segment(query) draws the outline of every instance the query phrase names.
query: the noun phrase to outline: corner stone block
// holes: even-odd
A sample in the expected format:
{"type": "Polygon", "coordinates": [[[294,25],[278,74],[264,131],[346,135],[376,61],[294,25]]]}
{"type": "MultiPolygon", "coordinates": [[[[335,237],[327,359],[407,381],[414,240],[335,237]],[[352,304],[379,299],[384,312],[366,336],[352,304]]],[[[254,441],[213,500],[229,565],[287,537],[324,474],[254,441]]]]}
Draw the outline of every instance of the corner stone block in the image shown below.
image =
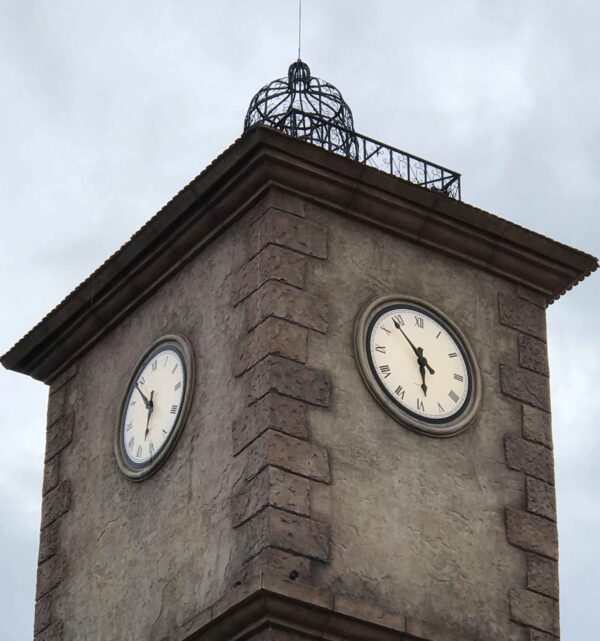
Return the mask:
{"type": "Polygon", "coordinates": [[[274,467],[268,466],[251,480],[243,485],[240,491],[232,497],[232,520],[235,528],[253,516],[268,505],[306,516],[310,514],[310,502],[309,498],[310,484],[308,479],[274,467]]]}
{"type": "Polygon", "coordinates": [[[548,378],[534,372],[522,369],[518,369],[505,365],[500,365],[500,377],[501,389],[504,394],[522,402],[546,411],[550,412],[550,404],[549,383],[548,378]]]}
{"type": "Polygon", "coordinates": [[[554,635],[558,635],[560,630],[558,603],[552,599],[527,590],[515,590],[510,593],[510,609],[513,620],[524,625],[534,627],[554,635]]]}
{"type": "Polygon", "coordinates": [[[34,636],[48,627],[52,623],[53,615],[53,594],[48,594],[36,602],[35,606],[34,629],[34,636]]]}
{"type": "Polygon", "coordinates": [[[521,298],[528,301],[542,309],[546,309],[547,305],[547,301],[546,296],[533,290],[523,286],[519,285],[517,288],[517,295],[521,298]]]}
{"type": "Polygon", "coordinates": [[[55,555],[38,566],[36,594],[36,599],[40,599],[59,584],[64,579],[66,572],[66,560],[60,555],[55,555]]]}
{"type": "Polygon", "coordinates": [[[66,404],[66,394],[67,390],[66,387],[62,387],[54,393],[49,395],[47,411],[47,427],[51,427],[57,421],[64,416],[66,404]]]}
{"type": "Polygon", "coordinates": [[[521,298],[507,294],[499,293],[499,315],[501,324],[516,330],[535,337],[543,341],[546,341],[546,328],[545,311],[539,307],[521,298]]]}
{"type": "Polygon", "coordinates": [[[559,595],[558,562],[533,554],[527,554],[527,588],[534,591],[558,600],[559,595]]]}
{"type": "Polygon", "coordinates": [[[549,519],[553,521],[557,520],[555,492],[554,486],[529,476],[526,480],[526,506],[528,511],[538,515],[549,519]]]}
{"type": "Polygon", "coordinates": [[[44,496],[58,485],[59,481],[59,457],[54,457],[45,464],[44,469],[42,492],[42,496],[44,496]]]}
{"type": "Polygon", "coordinates": [[[70,413],[59,420],[48,429],[46,433],[46,447],[45,462],[47,462],[71,443],[73,431],[73,414],[70,413]]]}
{"type": "Polygon", "coordinates": [[[521,333],[518,338],[519,356],[519,365],[526,369],[534,371],[545,376],[549,376],[549,371],[547,349],[546,343],[536,338],[521,333]]]}
{"type": "Polygon", "coordinates": [[[50,396],[51,396],[60,390],[77,374],[78,368],[78,364],[77,362],[70,367],[61,374],[51,383],[49,392],[50,396]]]}
{"type": "Polygon", "coordinates": [[[327,303],[323,298],[285,284],[273,281],[269,281],[247,298],[246,307],[249,329],[252,329],[270,317],[279,318],[322,333],[327,332],[327,303]]]}
{"type": "Polygon", "coordinates": [[[234,421],[232,429],[234,454],[237,454],[267,430],[276,430],[301,439],[307,439],[309,434],[306,412],[307,407],[305,403],[293,399],[274,392],[271,392],[249,407],[243,416],[234,421]]]}
{"type": "Polygon", "coordinates": [[[313,369],[289,360],[274,356],[269,356],[254,367],[248,374],[249,383],[248,388],[248,403],[251,404],[272,391],[315,405],[325,407],[329,405],[330,384],[328,376],[322,371],[313,369]]]}
{"type": "Polygon", "coordinates": [[[58,538],[59,522],[55,521],[40,531],[40,540],[38,554],[38,564],[42,563],[57,553],[58,549],[58,538]]]}
{"type": "Polygon", "coordinates": [[[533,630],[529,630],[529,641],[559,641],[559,636],[551,635],[541,631],[531,629],[533,630]]]}
{"type": "Polygon", "coordinates": [[[274,575],[280,577],[286,581],[292,571],[298,572],[298,581],[310,582],[312,576],[311,559],[303,556],[298,556],[286,551],[273,548],[265,548],[258,555],[254,557],[246,564],[242,568],[237,574],[235,579],[243,583],[247,581],[249,577],[267,574],[274,575]]]}
{"type": "Polygon", "coordinates": [[[307,220],[279,210],[272,209],[266,212],[252,227],[250,244],[252,256],[258,253],[269,244],[282,246],[300,253],[324,259],[327,255],[326,234],[325,229],[307,220]]]}
{"type": "Polygon", "coordinates": [[[515,470],[519,471],[551,484],[554,484],[554,479],[553,456],[552,451],[539,444],[533,443],[525,439],[508,434],[505,438],[505,456],[508,467],[515,470]]]}
{"type": "Polygon", "coordinates": [[[240,528],[243,532],[242,541],[242,548],[245,561],[249,560],[266,548],[275,548],[295,554],[324,562],[328,560],[330,547],[329,530],[325,525],[309,518],[291,514],[272,507],[268,507],[248,521],[240,528]]]}
{"type": "Polygon", "coordinates": [[[62,482],[45,496],[43,500],[41,526],[44,529],[63,514],[70,509],[71,503],[71,482],[67,480],[62,482]]]}
{"type": "Polygon", "coordinates": [[[522,405],[522,430],[524,438],[536,442],[540,443],[551,449],[553,448],[551,421],[551,415],[547,412],[538,409],[525,404],[522,405]]]}
{"type": "Polygon", "coordinates": [[[327,450],[320,446],[274,431],[269,430],[262,435],[247,448],[246,453],[245,477],[249,479],[255,476],[266,466],[278,467],[297,475],[306,477],[318,481],[328,483],[330,479],[329,464],[327,450]]]}
{"type": "Polygon", "coordinates": [[[235,302],[237,303],[246,298],[264,284],[269,281],[279,281],[302,289],[305,281],[306,257],[293,251],[274,245],[268,245],[247,264],[240,269],[236,277],[235,294],[235,302]]]}
{"type": "Polygon", "coordinates": [[[34,637],[34,641],[63,641],[63,623],[59,621],[51,625],[34,637]]]}
{"type": "Polygon", "coordinates": [[[507,539],[511,544],[524,550],[537,553],[555,560],[558,558],[558,541],[556,524],[544,518],[522,511],[509,510],[506,513],[506,521],[507,539]]]}
{"type": "Polygon", "coordinates": [[[235,374],[240,375],[269,355],[274,355],[303,363],[307,360],[308,331],[306,328],[275,318],[268,318],[243,339],[240,350],[240,361],[235,374]]]}

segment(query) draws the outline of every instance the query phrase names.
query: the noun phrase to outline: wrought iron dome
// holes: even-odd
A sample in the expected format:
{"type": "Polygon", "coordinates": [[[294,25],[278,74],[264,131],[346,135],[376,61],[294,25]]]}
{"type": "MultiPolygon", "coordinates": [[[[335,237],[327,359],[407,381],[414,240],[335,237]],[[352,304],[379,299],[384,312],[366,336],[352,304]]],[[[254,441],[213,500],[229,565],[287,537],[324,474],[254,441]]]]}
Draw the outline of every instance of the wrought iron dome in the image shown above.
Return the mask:
{"type": "Polygon", "coordinates": [[[349,107],[336,87],[322,79],[312,76],[309,66],[299,59],[290,65],[287,78],[279,78],[266,85],[253,97],[245,118],[245,130],[257,123],[263,123],[291,135],[325,147],[331,151],[340,152],[351,157],[356,156],[353,117],[349,107]]]}
{"type": "Polygon", "coordinates": [[[299,59],[290,65],[287,78],[279,78],[262,87],[252,99],[245,118],[244,131],[260,122],[283,132],[403,179],[460,200],[460,174],[355,132],[352,112],[337,88],[322,79],[312,76],[309,66],[299,59]]]}

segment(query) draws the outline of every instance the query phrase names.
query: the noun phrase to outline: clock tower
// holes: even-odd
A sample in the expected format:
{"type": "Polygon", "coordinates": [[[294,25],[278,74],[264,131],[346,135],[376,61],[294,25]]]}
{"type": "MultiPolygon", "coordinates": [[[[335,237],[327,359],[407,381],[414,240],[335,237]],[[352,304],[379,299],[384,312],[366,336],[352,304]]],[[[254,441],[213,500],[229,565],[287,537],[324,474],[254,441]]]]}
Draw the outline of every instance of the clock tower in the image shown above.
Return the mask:
{"type": "Polygon", "coordinates": [[[260,89],[250,104],[243,134],[2,358],[3,366],[48,383],[49,395],[34,638],[38,641],[110,640],[193,641],[308,641],[312,639],[393,641],[549,641],[558,639],[558,555],[545,314],[546,307],[598,267],[595,258],[462,202],[459,174],[356,133],[350,109],[336,88],[312,75],[307,65],[298,60],[284,77],[260,89]]]}

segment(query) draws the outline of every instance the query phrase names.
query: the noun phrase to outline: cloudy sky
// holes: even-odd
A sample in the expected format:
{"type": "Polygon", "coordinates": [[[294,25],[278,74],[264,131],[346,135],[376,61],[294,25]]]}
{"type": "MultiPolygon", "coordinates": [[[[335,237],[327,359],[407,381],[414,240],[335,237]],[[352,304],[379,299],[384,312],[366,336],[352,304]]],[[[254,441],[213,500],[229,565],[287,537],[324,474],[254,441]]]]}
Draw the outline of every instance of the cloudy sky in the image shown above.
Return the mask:
{"type": "MultiPolygon", "coordinates": [[[[297,54],[297,0],[246,1],[136,0],[81,2],[73,0],[0,0],[0,129],[0,353],[6,350],[241,133],[246,106],[256,90],[270,80],[283,75],[297,54]]],[[[599,256],[600,151],[599,8],[592,0],[473,0],[414,2],[395,0],[304,0],[303,56],[315,75],[335,83],[351,106],[358,131],[462,172],[465,201],[599,256]]],[[[600,378],[600,277],[597,273],[548,310],[558,492],[563,640],[595,639],[600,625],[600,411],[598,385],[600,378]]],[[[44,436],[46,386],[2,369],[0,379],[0,637],[6,641],[31,638],[44,436]]]]}

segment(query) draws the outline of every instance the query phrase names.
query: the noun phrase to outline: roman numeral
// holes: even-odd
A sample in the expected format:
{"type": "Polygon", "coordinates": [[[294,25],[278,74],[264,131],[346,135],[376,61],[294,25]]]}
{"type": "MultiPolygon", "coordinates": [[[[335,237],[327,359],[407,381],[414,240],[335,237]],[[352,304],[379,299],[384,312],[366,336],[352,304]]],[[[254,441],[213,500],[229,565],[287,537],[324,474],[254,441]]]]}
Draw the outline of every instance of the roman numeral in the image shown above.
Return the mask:
{"type": "Polygon", "coordinates": [[[441,334],[441,331],[439,331],[435,338],[438,339],[441,334]]]}
{"type": "Polygon", "coordinates": [[[139,378],[138,384],[140,385],[144,385],[145,383],[145,379],[143,376],[139,378]]]}
{"type": "Polygon", "coordinates": [[[172,370],[172,374],[174,374],[177,369],[179,365],[178,363],[177,363],[172,370]]]}
{"type": "Polygon", "coordinates": [[[171,414],[175,414],[177,412],[178,406],[179,405],[172,405],[170,411],[171,414]]]}
{"type": "Polygon", "coordinates": [[[401,315],[400,314],[396,314],[398,315],[393,316],[393,320],[396,327],[403,326],[405,325],[404,321],[401,315]]]}
{"type": "Polygon", "coordinates": [[[132,400],[130,403],[130,406],[134,406],[136,404],[136,400],[132,400]]]}
{"type": "Polygon", "coordinates": [[[133,423],[131,422],[129,422],[126,426],[126,431],[128,431],[133,428],[133,423]]]}
{"type": "Polygon", "coordinates": [[[169,357],[168,353],[165,357],[164,364],[163,362],[163,367],[165,367],[168,361],[169,357]]]}
{"type": "Polygon", "coordinates": [[[448,396],[456,403],[457,401],[458,403],[459,397],[452,389],[448,394],[448,396]]]}
{"type": "Polygon", "coordinates": [[[405,391],[402,387],[400,384],[396,389],[394,393],[402,399],[404,399],[405,391]]]}
{"type": "Polygon", "coordinates": [[[418,397],[416,401],[417,403],[417,411],[423,411],[425,410],[424,405],[420,400],[418,397]]]}
{"type": "Polygon", "coordinates": [[[415,325],[422,329],[424,326],[424,319],[421,317],[419,317],[415,316],[415,325]]]}
{"type": "Polygon", "coordinates": [[[375,345],[375,350],[381,353],[386,353],[386,347],[384,346],[375,345]]]}
{"type": "Polygon", "coordinates": [[[173,389],[176,391],[180,389],[182,385],[182,383],[181,381],[177,382],[173,389]]]}
{"type": "Polygon", "coordinates": [[[437,405],[440,412],[440,413],[444,413],[445,411],[442,405],[438,402],[437,405]]]}
{"type": "Polygon", "coordinates": [[[136,455],[137,458],[140,458],[142,454],[142,446],[140,445],[137,450],[136,455]]]}
{"type": "Polygon", "coordinates": [[[156,371],[156,370],[158,366],[156,359],[152,362],[151,368],[152,367],[152,372],[156,371]]]}
{"type": "Polygon", "coordinates": [[[132,450],[135,440],[136,439],[132,436],[128,443],[128,449],[131,450],[132,450]]]}
{"type": "Polygon", "coordinates": [[[464,379],[463,376],[458,374],[454,373],[454,380],[458,380],[457,381],[463,382],[464,379]]]}
{"type": "Polygon", "coordinates": [[[152,442],[153,441],[150,441],[149,446],[149,455],[152,456],[154,452],[154,446],[152,442]]]}
{"type": "Polygon", "coordinates": [[[391,334],[391,331],[386,328],[387,327],[382,326],[379,328],[388,334],[388,335],[391,334]]]}
{"type": "Polygon", "coordinates": [[[162,431],[165,436],[168,434],[166,430],[163,429],[162,431]]]}
{"type": "Polygon", "coordinates": [[[457,357],[457,353],[455,352],[448,354],[449,358],[453,358],[457,357]]]}
{"type": "Polygon", "coordinates": [[[381,373],[384,374],[384,378],[386,378],[390,376],[391,374],[390,366],[388,365],[381,365],[380,368],[381,373]]]}

